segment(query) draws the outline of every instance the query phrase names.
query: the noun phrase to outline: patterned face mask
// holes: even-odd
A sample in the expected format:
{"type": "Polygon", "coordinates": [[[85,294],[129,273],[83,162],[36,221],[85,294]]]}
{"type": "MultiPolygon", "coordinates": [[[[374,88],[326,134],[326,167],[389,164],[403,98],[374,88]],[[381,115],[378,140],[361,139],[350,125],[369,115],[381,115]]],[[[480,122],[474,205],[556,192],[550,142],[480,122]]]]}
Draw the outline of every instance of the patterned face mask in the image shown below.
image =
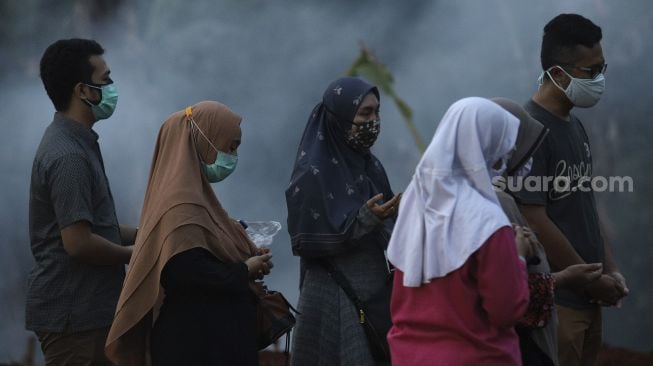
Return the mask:
{"type": "Polygon", "coordinates": [[[377,119],[359,124],[356,124],[357,128],[354,133],[353,128],[348,131],[346,138],[347,143],[355,150],[359,151],[363,150],[368,149],[374,144],[380,132],[380,120],[377,119]]]}

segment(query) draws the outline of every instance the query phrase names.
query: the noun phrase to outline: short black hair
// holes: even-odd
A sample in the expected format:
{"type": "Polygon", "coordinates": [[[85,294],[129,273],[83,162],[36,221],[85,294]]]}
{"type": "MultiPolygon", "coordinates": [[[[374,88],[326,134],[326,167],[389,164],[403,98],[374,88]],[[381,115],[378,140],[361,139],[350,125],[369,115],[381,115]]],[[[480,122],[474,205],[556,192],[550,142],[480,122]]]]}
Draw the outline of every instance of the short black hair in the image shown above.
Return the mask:
{"type": "Polygon", "coordinates": [[[54,106],[57,111],[62,111],[67,109],[69,105],[71,95],[76,84],[80,82],[91,82],[91,78],[94,70],[89,60],[91,56],[104,54],[104,50],[100,44],[93,40],[83,39],[67,39],[65,40],[59,40],[50,45],[45,51],[40,62],[40,76],[46,91],[54,106]]]}
{"type": "Polygon", "coordinates": [[[602,32],[601,28],[588,19],[578,14],[560,14],[551,20],[544,28],[541,51],[541,63],[544,71],[555,65],[574,62],[574,50],[577,45],[581,45],[591,48],[602,40],[602,32]]]}

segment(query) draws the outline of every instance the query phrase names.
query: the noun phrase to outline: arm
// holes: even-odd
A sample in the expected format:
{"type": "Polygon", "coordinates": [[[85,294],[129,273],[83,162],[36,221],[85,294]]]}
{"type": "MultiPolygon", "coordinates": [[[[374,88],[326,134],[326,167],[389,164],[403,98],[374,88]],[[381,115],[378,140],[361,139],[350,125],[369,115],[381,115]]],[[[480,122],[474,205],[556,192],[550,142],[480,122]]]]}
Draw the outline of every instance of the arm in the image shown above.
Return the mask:
{"type": "Polygon", "coordinates": [[[351,231],[351,239],[358,239],[371,232],[376,228],[383,224],[383,221],[375,215],[374,215],[366,203],[359,210],[356,218],[352,226],[351,231]]]}
{"type": "Polygon", "coordinates": [[[96,265],[112,265],[125,264],[129,262],[132,251],[132,247],[124,247],[108,240],[92,232],[94,213],[93,195],[95,184],[92,169],[84,155],[76,154],[69,154],[61,157],[48,168],[48,185],[50,189],[50,195],[63,243],[64,250],[72,257],[80,261],[96,265]]]}
{"type": "MultiPolygon", "coordinates": [[[[544,186],[537,190],[529,190],[524,187],[520,190],[514,193],[522,214],[530,227],[535,231],[540,242],[544,248],[548,261],[555,269],[563,269],[575,264],[585,263],[583,260],[563,233],[548,216],[546,209],[549,199],[547,193],[554,188],[545,180],[544,186]]],[[[533,155],[533,161],[530,176],[539,177],[549,177],[555,175],[555,167],[553,163],[559,160],[556,154],[556,150],[549,145],[548,138],[533,155]]]]}
{"type": "Polygon", "coordinates": [[[528,277],[529,297],[529,302],[527,310],[523,317],[519,321],[519,325],[528,329],[532,329],[544,327],[549,321],[551,317],[554,301],[554,280],[551,274],[547,273],[529,273],[528,277]]]}
{"type": "Polygon", "coordinates": [[[61,232],[64,248],[69,255],[77,260],[87,263],[97,265],[107,265],[128,264],[130,259],[133,247],[127,247],[116,244],[98,235],[92,233],[90,224],[85,221],[79,221],[68,226],[62,229],[61,232]]]}
{"type": "Polygon", "coordinates": [[[551,275],[554,280],[556,288],[562,288],[574,290],[580,290],[590,283],[600,278],[603,272],[603,265],[600,263],[592,263],[588,264],[579,264],[570,266],[558,272],[551,273],[551,275]]]}
{"type": "Polygon", "coordinates": [[[201,292],[244,293],[249,291],[248,283],[251,278],[246,264],[242,262],[234,263],[222,262],[207,250],[203,248],[194,248],[178,254],[172,257],[165,266],[161,278],[161,282],[167,289],[176,288],[185,291],[201,292]]]}
{"type": "Polygon", "coordinates": [[[611,248],[608,241],[604,239],[604,245],[605,267],[605,272],[608,274],[619,272],[619,270],[613,256],[611,248]]]}
{"type": "Polygon", "coordinates": [[[477,278],[479,291],[483,307],[487,313],[491,323],[500,327],[509,327],[514,325],[527,309],[529,296],[525,261],[518,258],[514,235],[509,227],[504,227],[495,232],[474,255],[477,263],[477,278]]]}
{"type": "Polygon", "coordinates": [[[603,225],[601,223],[600,227],[604,245],[604,263],[605,261],[604,269],[604,273],[613,276],[620,277],[622,278],[615,278],[619,283],[621,279],[624,282],[619,284],[624,287],[625,295],[629,291],[625,285],[625,280],[621,274],[614,258],[611,247],[610,243],[607,239],[607,236],[603,225]]]}
{"type": "Polygon", "coordinates": [[[619,291],[618,300],[612,304],[609,302],[605,302],[601,300],[598,303],[601,305],[613,305],[620,308],[622,303],[622,299],[629,294],[629,289],[626,283],[626,280],[622,273],[617,270],[606,274],[614,280],[618,291],[619,291]]]}
{"type": "Polygon", "coordinates": [[[620,299],[616,303],[617,306],[620,307],[622,298],[628,295],[629,291],[624,277],[619,270],[613,255],[610,243],[607,238],[604,227],[601,223],[600,227],[604,245],[605,270],[604,273],[614,279],[618,288],[620,292],[620,299]]]}
{"type": "Polygon", "coordinates": [[[123,245],[134,245],[138,229],[134,227],[125,225],[120,225],[121,240],[123,245]]]}
{"type": "MultiPolygon", "coordinates": [[[[555,283],[555,288],[562,288],[579,289],[591,282],[599,278],[602,272],[602,263],[593,263],[591,264],[579,264],[570,266],[559,272],[551,273],[548,279],[555,283]]],[[[500,201],[502,207],[511,222],[521,225],[528,238],[533,239],[533,255],[545,257],[540,259],[548,262],[543,248],[537,237],[527,225],[526,227],[526,221],[521,213],[514,200],[511,196],[503,192],[498,192],[497,195],[500,201]]],[[[529,289],[532,285],[533,274],[529,272],[529,289]]],[[[531,288],[531,301],[532,303],[533,292],[531,288]]],[[[529,303],[529,314],[531,307],[529,303]]],[[[520,250],[520,244],[517,249],[520,250]]]]}
{"type": "Polygon", "coordinates": [[[528,223],[531,228],[538,233],[538,238],[545,249],[547,258],[554,268],[566,268],[572,265],[585,263],[575,250],[569,241],[556,225],[550,220],[546,212],[546,207],[542,205],[526,205],[521,207],[522,212],[528,223]]]}
{"type": "Polygon", "coordinates": [[[378,202],[383,199],[383,194],[378,194],[371,198],[359,209],[357,217],[352,226],[351,233],[351,237],[355,239],[359,238],[379,227],[383,225],[384,220],[392,217],[396,217],[402,193],[399,193],[383,204],[379,205],[378,202]]]}
{"type": "MultiPolygon", "coordinates": [[[[547,217],[545,206],[531,205],[522,206],[522,212],[533,229],[539,232],[539,238],[546,251],[548,260],[555,268],[564,270],[573,266],[580,264],[586,264],[574,249],[569,241],[551,220],[547,217]]],[[[602,275],[584,287],[576,290],[582,290],[591,298],[607,304],[616,304],[620,296],[615,279],[607,275],[602,275]]]]}

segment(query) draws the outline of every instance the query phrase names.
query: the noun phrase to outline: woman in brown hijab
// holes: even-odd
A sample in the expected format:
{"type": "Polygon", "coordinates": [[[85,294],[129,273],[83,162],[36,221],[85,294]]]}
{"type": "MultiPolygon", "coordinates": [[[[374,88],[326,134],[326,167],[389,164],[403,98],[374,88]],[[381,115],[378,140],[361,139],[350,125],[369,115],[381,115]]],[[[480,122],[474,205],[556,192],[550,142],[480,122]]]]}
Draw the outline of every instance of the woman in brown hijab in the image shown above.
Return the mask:
{"type": "Polygon", "coordinates": [[[249,282],[270,272],[270,253],[259,251],[248,238],[241,224],[230,218],[218,201],[210,184],[226,178],[235,167],[241,136],[240,117],[218,102],[206,101],[172,114],[162,126],[157,141],[142,213],[139,232],[106,347],[107,356],[117,365],[257,365],[256,328],[256,299],[249,286],[249,282]]]}

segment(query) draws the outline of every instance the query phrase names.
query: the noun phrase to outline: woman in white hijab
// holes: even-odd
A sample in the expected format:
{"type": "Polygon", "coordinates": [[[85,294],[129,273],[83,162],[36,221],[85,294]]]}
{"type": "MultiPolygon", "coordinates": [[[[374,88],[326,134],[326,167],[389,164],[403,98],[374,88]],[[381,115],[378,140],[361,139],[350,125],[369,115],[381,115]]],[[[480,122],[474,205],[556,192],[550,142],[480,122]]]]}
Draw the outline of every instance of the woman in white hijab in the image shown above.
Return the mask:
{"type": "Polygon", "coordinates": [[[432,141],[417,167],[412,180],[403,196],[400,212],[388,249],[388,257],[396,268],[391,306],[393,326],[388,336],[393,365],[520,365],[519,343],[513,326],[525,311],[528,303],[527,275],[524,257],[530,254],[529,243],[521,227],[512,228],[499,203],[491,181],[493,177],[501,175],[515,145],[519,124],[519,120],[491,101],[481,98],[465,98],[453,104],[440,122],[432,141]]]}

